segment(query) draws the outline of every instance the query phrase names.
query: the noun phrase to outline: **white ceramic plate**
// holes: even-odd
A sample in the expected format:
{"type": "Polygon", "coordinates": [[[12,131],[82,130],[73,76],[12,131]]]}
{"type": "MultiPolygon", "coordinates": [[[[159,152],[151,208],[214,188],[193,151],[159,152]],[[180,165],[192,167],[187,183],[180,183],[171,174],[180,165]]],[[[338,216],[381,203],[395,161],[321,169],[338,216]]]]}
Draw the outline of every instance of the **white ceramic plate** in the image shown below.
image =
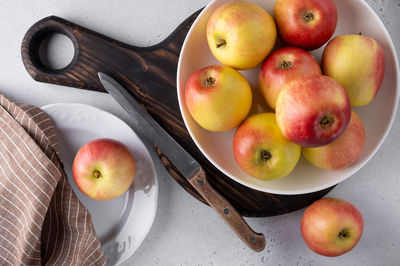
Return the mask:
{"type": "MultiPolygon", "coordinates": [[[[333,171],[322,170],[312,166],[303,158],[289,176],[281,179],[270,181],[264,181],[253,178],[239,168],[234,159],[232,149],[232,142],[234,130],[222,133],[214,133],[201,128],[191,117],[186,107],[184,97],[184,87],[191,74],[203,67],[220,63],[213,57],[206,40],[206,26],[209,17],[216,8],[230,0],[214,0],[203,10],[194,23],[185,39],[179,60],[177,76],[178,98],[182,115],[192,138],[204,155],[220,170],[234,180],[244,185],[261,191],[280,194],[299,194],[317,191],[339,183],[355,173],[371,158],[384,141],[392,124],[396,112],[399,94],[399,68],[395,49],[389,35],[382,22],[370,7],[362,0],[335,0],[338,11],[338,24],[334,36],[345,34],[357,34],[361,31],[363,35],[374,37],[383,47],[386,63],[386,69],[383,83],[377,96],[368,106],[353,108],[361,118],[366,129],[367,138],[365,148],[359,160],[351,166],[345,169],[333,171]]],[[[268,110],[259,95],[257,86],[259,67],[241,72],[245,75],[253,89],[253,106],[250,114],[262,112],[268,110]]],[[[272,15],[273,7],[276,1],[251,0],[265,9],[272,15]]],[[[320,61],[323,48],[311,52],[320,61]]]]}
{"type": "Polygon", "coordinates": [[[152,160],[149,153],[142,142],[130,127],[114,115],[88,105],[59,103],[45,106],[41,108],[51,117],[57,128],[57,135],[61,156],[67,172],[69,182],[77,196],[90,212],[96,232],[101,242],[108,266],[118,264],[130,257],[143,241],[150,229],[154,220],[157,206],[158,184],[152,160]],[[98,138],[110,138],[118,140],[127,146],[136,160],[136,174],[133,184],[127,192],[115,199],[108,201],[97,201],[89,198],[76,187],[72,175],[72,165],[75,154],[85,143],[98,138]]]}

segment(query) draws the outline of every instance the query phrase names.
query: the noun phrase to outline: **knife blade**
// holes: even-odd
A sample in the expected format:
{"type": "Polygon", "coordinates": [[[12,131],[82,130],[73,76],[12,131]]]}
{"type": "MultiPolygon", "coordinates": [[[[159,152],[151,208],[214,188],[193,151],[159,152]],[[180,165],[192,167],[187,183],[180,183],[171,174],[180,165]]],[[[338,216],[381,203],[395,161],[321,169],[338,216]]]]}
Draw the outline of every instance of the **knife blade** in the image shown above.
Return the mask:
{"type": "Polygon", "coordinates": [[[254,232],[235,208],[213,188],[207,180],[206,173],[198,162],[181,146],[161,127],[129,92],[113,78],[99,71],[98,76],[104,88],[130,116],[132,120],[132,124],[135,125],[135,131],[139,131],[149,141],[159,147],[168,159],[210,205],[225,221],[239,237],[242,241],[255,251],[260,251],[264,249],[266,243],[264,235],[254,232]]]}
{"type": "Polygon", "coordinates": [[[118,82],[111,77],[103,73],[98,73],[98,75],[102,84],[107,91],[123,108],[130,116],[139,121],[135,121],[135,124],[141,124],[139,129],[143,135],[149,137],[153,135],[157,135],[159,139],[158,141],[154,141],[155,137],[150,140],[155,144],[164,152],[168,152],[168,158],[180,172],[180,173],[186,177],[190,176],[200,167],[199,163],[168,134],[150,115],[129,93],[126,89],[121,86],[118,82]]]}

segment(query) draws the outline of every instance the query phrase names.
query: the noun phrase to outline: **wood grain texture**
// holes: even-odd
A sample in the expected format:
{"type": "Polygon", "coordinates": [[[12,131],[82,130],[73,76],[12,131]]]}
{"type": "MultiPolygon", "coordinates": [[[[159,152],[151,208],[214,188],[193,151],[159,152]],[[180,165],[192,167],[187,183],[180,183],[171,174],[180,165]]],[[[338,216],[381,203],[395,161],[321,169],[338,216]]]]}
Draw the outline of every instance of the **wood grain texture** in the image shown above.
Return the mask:
{"type": "MultiPolygon", "coordinates": [[[[215,168],[202,154],[192,140],[185,126],[179,110],[176,89],[176,73],[179,54],[185,37],[191,25],[200,12],[199,10],[187,19],[167,38],[159,44],[148,47],[138,47],[125,44],[55,16],[48,17],[39,21],[30,28],[24,37],[21,49],[23,62],[29,74],[38,81],[98,91],[104,91],[97,76],[97,72],[103,72],[113,77],[125,87],[147,110],[160,125],[202,165],[207,174],[210,184],[238,210],[244,216],[258,217],[269,216],[287,213],[307,206],[324,195],[333,188],[329,188],[315,193],[294,196],[270,194],[250,189],[234,181],[215,168]],[[75,48],[75,54],[71,63],[63,69],[57,70],[48,69],[41,61],[39,57],[39,45],[48,36],[55,33],[63,33],[71,39],[75,48]]],[[[198,199],[202,199],[186,179],[170,167],[171,176],[184,188],[198,199]]]]}
{"type": "Polygon", "coordinates": [[[231,228],[246,245],[253,250],[259,252],[265,248],[266,242],[265,236],[262,234],[254,232],[243,218],[231,204],[215,190],[213,188],[209,183],[207,179],[205,171],[200,167],[190,178],[189,176],[189,181],[192,185],[200,194],[207,202],[218,214],[231,228]]]}

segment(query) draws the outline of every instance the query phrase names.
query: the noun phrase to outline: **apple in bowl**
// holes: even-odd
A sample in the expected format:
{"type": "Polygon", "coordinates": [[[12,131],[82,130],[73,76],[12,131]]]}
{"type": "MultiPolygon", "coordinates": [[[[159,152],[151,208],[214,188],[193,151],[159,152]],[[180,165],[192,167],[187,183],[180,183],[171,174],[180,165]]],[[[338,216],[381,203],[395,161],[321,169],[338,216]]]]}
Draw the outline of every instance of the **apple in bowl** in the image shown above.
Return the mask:
{"type": "Polygon", "coordinates": [[[77,153],[73,162],[72,171],[74,180],[77,186],[84,194],[93,199],[98,200],[111,200],[121,195],[128,190],[134,180],[136,169],[135,159],[126,146],[120,142],[112,139],[98,139],[89,142],[82,146],[77,153]]]}
{"type": "Polygon", "coordinates": [[[256,178],[264,180],[269,180],[281,178],[289,174],[295,167],[299,160],[301,152],[300,146],[285,139],[282,135],[276,123],[275,113],[259,113],[248,118],[239,126],[234,135],[233,142],[233,150],[235,159],[238,165],[248,174],[256,178]]]}
{"type": "Polygon", "coordinates": [[[307,50],[311,50],[319,48],[329,40],[335,31],[337,23],[337,11],[336,6],[333,0],[277,0],[274,7],[274,18],[276,22],[279,34],[282,39],[286,44],[303,48],[307,50]]]}
{"type": "Polygon", "coordinates": [[[222,64],[230,66],[237,69],[249,69],[254,67],[261,63],[273,48],[275,44],[277,32],[273,18],[262,8],[254,3],[246,1],[232,1],[221,6],[213,12],[207,23],[206,33],[208,44],[212,53],[222,64]]]}
{"type": "Polygon", "coordinates": [[[342,35],[334,38],[327,44],[323,52],[322,59],[322,66],[324,74],[331,77],[341,84],[349,95],[351,105],[356,106],[362,106],[371,102],[377,94],[381,86],[383,80],[385,69],[385,60],[383,50],[380,44],[372,38],[361,35],[342,35]]]}
{"type": "Polygon", "coordinates": [[[270,54],[264,62],[259,73],[259,88],[264,99],[271,108],[275,110],[277,97],[283,86],[290,81],[302,75],[310,74],[321,75],[321,69],[316,59],[311,54],[304,50],[296,47],[283,47],[270,54]]]}
{"type": "Polygon", "coordinates": [[[349,99],[346,92],[341,85],[331,78],[321,75],[303,75],[287,83],[279,94],[276,105],[276,111],[277,123],[284,137],[303,147],[316,147],[326,145],[332,142],[342,134],[349,124],[351,113],[351,107],[349,99]]]}
{"type": "Polygon", "coordinates": [[[252,102],[252,92],[249,83],[241,73],[231,67],[220,65],[213,65],[201,69],[192,74],[188,80],[185,87],[185,101],[189,112],[195,121],[202,127],[210,131],[214,131],[218,132],[230,130],[239,125],[245,118],[250,110],[252,102]]]}
{"type": "Polygon", "coordinates": [[[352,110],[351,118],[348,126],[342,135],[335,141],[327,145],[320,147],[308,148],[302,147],[302,153],[307,160],[313,165],[320,168],[330,170],[342,169],[349,166],[358,160],[361,155],[364,148],[366,138],[365,129],[359,116],[352,110]]]}

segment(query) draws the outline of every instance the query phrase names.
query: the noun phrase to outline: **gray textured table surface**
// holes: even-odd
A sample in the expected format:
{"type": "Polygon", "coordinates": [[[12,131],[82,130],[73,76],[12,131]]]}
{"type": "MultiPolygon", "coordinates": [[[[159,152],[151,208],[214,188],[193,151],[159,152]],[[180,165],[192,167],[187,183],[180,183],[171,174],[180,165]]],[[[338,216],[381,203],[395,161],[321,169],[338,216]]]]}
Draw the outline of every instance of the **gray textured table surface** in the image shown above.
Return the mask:
{"type": "MultiPolygon", "coordinates": [[[[244,246],[213,210],[200,203],[189,195],[157,164],[159,175],[159,190],[158,209],[154,224],[148,236],[133,256],[127,261],[126,265],[322,265],[400,265],[400,163],[400,143],[398,137],[400,133],[400,116],[397,114],[394,124],[384,144],[368,164],[353,176],[337,186],[328,196],[344,198],[359,208],[363,215],[365,224],[365,230],[360,242],[351,252],[336,258],[328,258],[317,255],[308,249],[300,234],[300,220],[304,210],[285,215],[267,218],[246,219],[255,230],[266,234],[269,244],[263,252],[255,253],[244,246]]],[[[142,46],[156,44],[169,35],[178,24],[195,11],[207,4],[208,0],[194,1],[181,0],[117,1],[93,0],[88,1],[76,0],[7,1],[3,0],[0,4],[0,92],[17,100],[38,105],[43,105],[58,102],[79,102],[93,105],[108,111],[127,121],[127,116],[109,95],[34,82],[24,69],[20,56],[20,46],[23,35],[34,22],[48,15],[57,15],[127,43],[142,46]]],[[[399,53],[400,49],[400,0],[366,0],[384,22],[399,53]]],[[[66,52],[59,57],[69,57],[66,52]]]]}

